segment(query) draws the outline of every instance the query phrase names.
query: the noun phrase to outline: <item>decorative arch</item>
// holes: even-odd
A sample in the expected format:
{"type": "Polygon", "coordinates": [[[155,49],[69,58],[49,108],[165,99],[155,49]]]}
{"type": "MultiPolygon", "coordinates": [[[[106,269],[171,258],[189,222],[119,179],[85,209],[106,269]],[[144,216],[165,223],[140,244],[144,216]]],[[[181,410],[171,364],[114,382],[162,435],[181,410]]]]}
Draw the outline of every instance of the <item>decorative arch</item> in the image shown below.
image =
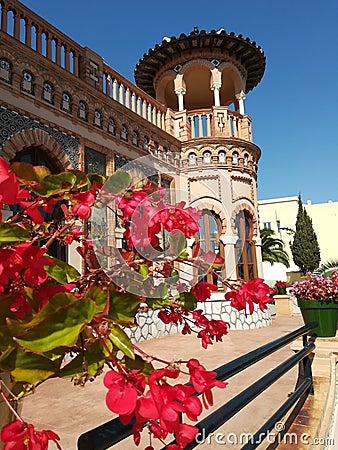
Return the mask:
{"type": "Polygon", "coordinates": [[[177,100],[176,95],[174,91],[174,83],[177,73],[173,70],[166,70],[160,77],[156,82],[155,89],[156,94],[156,98],[159,102],[171,107],[170,105],[174,105],[176,108],[177,100]]]}
{"type": "Polygon", "coordinates": [[[5,143],[2,150],[4,156],[8,161],[14,158],[17,153],[29,147],[41,147],[41,149],[45,151],[53,158],[57,161],[60,168],[60,170],[73,169],[72,165],[68,157],[56,140],[45,131],[40,129],[27,129],[15,134],[9,139],[5,143]]]}
{"type": "Polygon", "coordinates": [[[236,221],[236,217],[240,212],[244,211],[248,212],[251,217],[253,229],[253,237],[259,237],[258,223],[257,214],[253,207],[250,204],[246,203],[239,203],[234,209],[232,213],[230,223],[231,221],[231,228],[233,232],[233,234],[236,234],[236,227],[235,225],[236,221]]]}
{"type": "Polygon", "coordinates": [[[179,72],[180,74],[184,75],[188,72],[194,67],[192,66],[202,66],[208,69],[210,72],[211,73],[213,69],[215,69],[214,65],[208,60],[200,58],[201,59],[196,59],[189,61],[183,65],[179,72]]]}
{"type": "Polygon", "coordinates": [[[226,233],[227,227],[227,223],[226,216],[224,211],[222,202],[216,199],[209,197],[202,197],[197,199],[190,203],[190,206],[192,206],[200,210],[205,209],[207,209],[214,213],[217,217],[218,216],[221,222],[221,233],[222,235],[226,233]]]}

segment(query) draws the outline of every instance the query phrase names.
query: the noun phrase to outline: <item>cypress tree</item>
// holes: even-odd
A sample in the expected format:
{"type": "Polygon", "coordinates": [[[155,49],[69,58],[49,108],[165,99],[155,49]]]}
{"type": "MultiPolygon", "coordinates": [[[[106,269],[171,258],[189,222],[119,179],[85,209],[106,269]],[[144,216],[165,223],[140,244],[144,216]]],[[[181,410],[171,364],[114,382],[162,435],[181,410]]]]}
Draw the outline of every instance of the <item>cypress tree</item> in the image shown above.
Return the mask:
{"type": "Polygon", "coordinates": [[[316,234],[313,228],[312,219],[308,216],[307,212],[302,203],[301,197],[299,194],[298,201],[298,210],[296,222],[296,229],[291,247],[294,262],[299,268],[304,275],[308,272],[312,272],[320,265],[320,250],[316,234]]]}

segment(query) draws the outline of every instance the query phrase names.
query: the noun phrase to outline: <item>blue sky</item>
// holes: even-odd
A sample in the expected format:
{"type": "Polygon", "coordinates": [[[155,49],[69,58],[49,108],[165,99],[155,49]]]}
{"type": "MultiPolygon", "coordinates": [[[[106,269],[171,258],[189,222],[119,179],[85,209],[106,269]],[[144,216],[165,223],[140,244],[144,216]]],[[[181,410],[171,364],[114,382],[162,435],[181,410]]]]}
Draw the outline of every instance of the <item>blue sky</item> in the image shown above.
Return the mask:
{"type": "Polygon", "coordinates": [[[301,194],[304,202],[310,198],[314,204],[330,200],[338,201],[338,34],[338,2],[334,0],[324,0],[320,2],[312,0],[246,0],[209,2],[197,0],[143,1],[130,0],[125,2],[108,0],[94,2],[86,0],[60,0],[56,1],[36,0],[22,0],[26,5],[80,44],[89,47],[101,55],[109,65],[132,81],[134,68],[140,58],[157,43],[161,43],[163,36],[178,36],[182,33],[189,34],[195,25],[207,31],[221,28],[248,37],[262,47],[267,58],[266,72],[260,84],[246,96],[246,111],[253,119],[253,140],[262,150],[258,176],[258,194],[260,199],[274,198],[301,194]]]}

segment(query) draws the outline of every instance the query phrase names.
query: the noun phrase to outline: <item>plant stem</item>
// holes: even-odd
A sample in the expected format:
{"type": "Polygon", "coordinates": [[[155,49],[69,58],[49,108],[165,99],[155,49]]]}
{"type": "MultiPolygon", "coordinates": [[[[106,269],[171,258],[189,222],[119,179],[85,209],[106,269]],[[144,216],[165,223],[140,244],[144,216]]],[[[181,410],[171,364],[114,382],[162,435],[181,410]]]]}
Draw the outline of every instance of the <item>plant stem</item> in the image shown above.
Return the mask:
{"type": "Polygon", "coordinates": [[[15,410],[6,396],[2,390],[0,390],[0,395],[2,398],[4,402],[12,413],[17,419],[23,423],[25,423],[18,413],[15,410]]]}

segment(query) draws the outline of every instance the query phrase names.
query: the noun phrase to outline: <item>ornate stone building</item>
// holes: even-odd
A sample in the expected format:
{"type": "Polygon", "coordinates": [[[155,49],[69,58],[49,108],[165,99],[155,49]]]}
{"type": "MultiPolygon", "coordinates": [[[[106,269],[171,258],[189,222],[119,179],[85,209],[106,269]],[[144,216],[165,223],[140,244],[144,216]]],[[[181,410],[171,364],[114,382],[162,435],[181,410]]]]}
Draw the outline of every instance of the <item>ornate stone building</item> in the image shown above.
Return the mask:
{"type": "Polygon", "coordinates": [[[225,256],[226,262],[223,273],[233,278],[249,279],[262,274],[256,191],[257,166],[261,151],[252,141],[252,120],[245,110],[245,97],[261,80],[265,67],[265,57],[262,49],[249,39],[222,30],[206,32],[195,29],[188,35],[182,34],[178,37],[165,38],[139,60],[135,70],[136,85],[125,78],[105,63],[103,58],[89,48],[81,46],[16,0],[0,0],[1,17],[0,46],[0,155],[8,160],[22,160],[47,165],[55,172],[72,167],[109,175],[129,161],[146,158],[134,164],[146,172],[147,160],[156,172],[155,180],[158,184],[171,189],[172,201],[185,201],[189,204],[203,209],[202,229],[199,237],[202,249],[215,251],[225,256]]]}

